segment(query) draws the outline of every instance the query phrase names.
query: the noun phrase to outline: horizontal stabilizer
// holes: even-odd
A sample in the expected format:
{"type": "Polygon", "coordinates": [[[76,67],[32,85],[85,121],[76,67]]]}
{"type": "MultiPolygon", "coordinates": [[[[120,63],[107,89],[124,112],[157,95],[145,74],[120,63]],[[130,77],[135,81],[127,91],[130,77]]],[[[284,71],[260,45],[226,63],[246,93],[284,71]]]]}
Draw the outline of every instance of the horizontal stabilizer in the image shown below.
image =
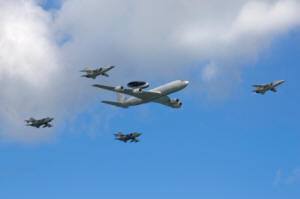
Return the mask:
{"type": "Polygon", "coordinates": [[[252,92],[258,93],[259,94],[264,95],[266,91],[262,90],[253,90],[252,92]]]}
{"type": "Polygon", "coordinates": [[[104,103],[112,105],[113,105],[118,107],[127,108],[129,107],[122,104],[124,103],[109,101],[102,101],[102,103],[104,103]]]}
{"type": "Polygon", "coordinates": [[[271,91],[276,92],[278,91],[274,88],[271,88],[271,91]]]}
{"type": "Polygon", "coordinates": [[[106,73],[101,74],[106,77],[108,77],[110,76],[106,73]]]}

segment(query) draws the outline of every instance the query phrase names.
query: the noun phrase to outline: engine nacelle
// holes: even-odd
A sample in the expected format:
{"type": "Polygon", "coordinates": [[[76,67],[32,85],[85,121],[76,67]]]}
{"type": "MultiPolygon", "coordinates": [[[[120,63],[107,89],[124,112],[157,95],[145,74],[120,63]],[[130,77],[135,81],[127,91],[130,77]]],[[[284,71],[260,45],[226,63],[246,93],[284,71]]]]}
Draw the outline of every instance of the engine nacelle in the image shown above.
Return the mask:
{"type": "Polygon", "coordinates": [[[133,93],[138,93],[142,92],[142,88],[135,88],[137,89],[133,89],[133,93]]]}
{"type": "Polygon", "coordinates": [[[179,102],[181,101],[177,98],[173,99],[171,99],[170,102],[172,105],[172,107],[176,108],[180,108],[182,106],[182,102],[179,102]]]}
{"type": "Polygon", "coordinates": [[[124,87],[123,86],[117,86],[114,88],[116,91],[120,91],[124,90],[124,87]]]}
{"type": "Polygon", "coordinates": [[[176,104],[173,104],[173,107],[176,108],[180,108],[182,106],[182,102],[180,102],[176,104]]]}
{"type": "Polygon", "coordinates": [[[170,101],[172,104],[176,104],[180,102],[178,98],[174,98],[176,99],[171,99],[170,101]]]}

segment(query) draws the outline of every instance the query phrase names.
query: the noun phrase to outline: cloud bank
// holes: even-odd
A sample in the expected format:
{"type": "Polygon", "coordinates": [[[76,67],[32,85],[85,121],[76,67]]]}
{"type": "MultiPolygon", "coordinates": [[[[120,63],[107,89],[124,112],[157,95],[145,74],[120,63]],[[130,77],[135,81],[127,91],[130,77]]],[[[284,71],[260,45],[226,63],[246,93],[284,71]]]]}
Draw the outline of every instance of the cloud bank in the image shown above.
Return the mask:
{"type": "Polygon", "coordinates": [[[290,184],[293,183],[294,183],[300,180],[300,167],[293,169],[292,173],[289,175],[286,181],[286,183],[290,184]]]}
{"type": "Polygon", "coordinates": [[[37,141],[47,138],[54,133],[50,130],[42,134],[24,128],[22,121],[29,116],[43,117],[48,116],[62,117],[73,112],[75,106],[77,111],[83,110],[84,106],[80,106],[90,97],[95,100],[95,94],[89,94],[87,87],[78,76],[78,70],[84,66],[114,64],[118,66],[113,79],[102,80],[105,82],[114,83],[143,78],[149,80],[163,82],[167,79],[178,78],[199,78],[205,85],[214,85],[213,88],[231,85],[223,82],[235,81],[239,78],[239,63],[246,61],[255,61],[261,52],[267,49],[277,37],[297,27],[300,23],[300,2],[295,0],[237,0],[219,1],[215,0],[205,1],[184,0],[168,1],[153,1],[143,2],[136,0],[123,1],[119,0],[65,0],[60,10],[52,11],[47,11],[41,8],[37,0],[16,0],[8,1],[0,0],[0,82],[3,86],[0,96],[0,121],[1,125],[0,136],[8,140],[37,141]],[[190,71],[196,71],[197,75],[190,76],[190,71]]]}
{"type": "Polygon", "coordinates": [[[51,28],[52,22],[50,15],[40,7],[36,5],[36,1],[14,0],[12,1],[0,1],[0,42],[1,46],[0,51],[0,83],[2,86],[0,98],[1,104],[0,109],[1,135],[8,139],[28,140],[26,141],[43,139],[47,134],[39,134],[36,132],[27,132],[23,127],[23,120],[33,114],[39,116],[43,114],[51,114],[55,104],[58,99],[55,95],[56,79],[56,74],[60,74],[60,68],[58,50],[51,28]]]}

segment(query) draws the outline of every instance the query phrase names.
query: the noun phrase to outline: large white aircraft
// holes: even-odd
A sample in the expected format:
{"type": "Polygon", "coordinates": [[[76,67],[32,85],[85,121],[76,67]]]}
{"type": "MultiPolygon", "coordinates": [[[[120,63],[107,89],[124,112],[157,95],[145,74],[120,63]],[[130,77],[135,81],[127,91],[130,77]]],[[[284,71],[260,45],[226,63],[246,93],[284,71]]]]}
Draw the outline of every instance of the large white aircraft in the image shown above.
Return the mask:
{"type": "Polygon", "coordinates": [[[185,80],[176,80],[153,89],[149,90],[141,90],[149,85],[149,84],[145,82],[138,84],[142,82],[132,82],[128,84],[128,86],[133,85],[138,85],[133,89],[127,89],[122,86],[118,86],[114,87],[97,84],[92,85],[96,87],[112,91],[117,92],[117,102],[109,101],[101,101],[104,103],[124,108],[128,108],[129,106],[133,106],[151,102],[159,103],[173,108],[179,108],[183,105],[177,98],[173,99],[169,98],[169,94],[179,91],[186,87],[190,83],[185,80]],[[127,98],[122,94],[127,94],[133,97],[127,98]]]}

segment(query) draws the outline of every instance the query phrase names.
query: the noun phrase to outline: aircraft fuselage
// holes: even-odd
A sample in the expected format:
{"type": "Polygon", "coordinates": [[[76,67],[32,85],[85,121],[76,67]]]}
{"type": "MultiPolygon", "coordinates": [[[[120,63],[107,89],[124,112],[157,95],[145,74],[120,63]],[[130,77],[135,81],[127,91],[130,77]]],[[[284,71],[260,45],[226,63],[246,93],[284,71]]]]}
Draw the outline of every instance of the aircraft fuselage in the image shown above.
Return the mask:
{"type": "Polygon", "coordinates": [[[143,99],[135,97],[131,97],[125,100],[124,105],[127,106],[132,106],[147,103],[153,101],[154,99],[158,99],[162,97],[166,96],[170,94],[178,91],[181,90],[187,86],[189,82],[184,80],[177,80],[173,81],[163,85],[150,90],[151,91],[160,92],[161,94],[161,96],[159,97],[155,97],[147,99],[143,99]]]}

